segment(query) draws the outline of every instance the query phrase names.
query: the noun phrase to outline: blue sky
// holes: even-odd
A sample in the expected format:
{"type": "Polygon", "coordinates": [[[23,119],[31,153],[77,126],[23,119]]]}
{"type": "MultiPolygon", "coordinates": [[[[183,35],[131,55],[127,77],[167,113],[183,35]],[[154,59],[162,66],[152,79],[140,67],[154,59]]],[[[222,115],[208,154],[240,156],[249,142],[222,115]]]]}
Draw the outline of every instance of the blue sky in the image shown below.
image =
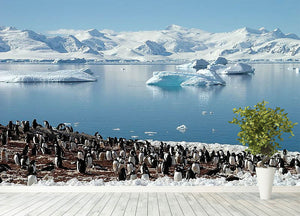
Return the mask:
{"type": "Polygon", "coordinates": [[[156,30],[165,29],[168,25],[175,24],[190,28],[197,28],[211,32],[222,32],[231,31],[243,27],[257,28],[264,27],[270,31],[278,27],[285,33],[297,33],[300,37],[300,0],[190,0],[154,0],[150,1],[138,0],[0,0],[0,26],[12,26],[22,29],[30,29],[38,32],[45,33],[49,30],[64,29],[86,29],[95,28],[99,30],[104,29],[111,29],[117,31],[125,31],[156,30]]]}

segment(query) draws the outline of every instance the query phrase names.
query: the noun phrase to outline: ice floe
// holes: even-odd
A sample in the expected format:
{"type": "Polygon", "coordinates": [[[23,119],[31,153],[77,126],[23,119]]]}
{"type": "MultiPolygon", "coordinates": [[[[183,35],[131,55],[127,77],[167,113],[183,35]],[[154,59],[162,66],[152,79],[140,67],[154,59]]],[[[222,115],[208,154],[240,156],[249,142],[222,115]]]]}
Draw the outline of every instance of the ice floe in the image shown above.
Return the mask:
{"type": "Polygon", "coordinates": [[[96,77],[92,75],[92,74],[91,70],[87,69],[82,69],[80,70],[62,70],[50,72],[49,71],[41,72],[37,72],[15,71],[0,71],[0,82],[15,83],[25,83],[46,82],[90,82],[97,81],[96,77]]]}
{"type": "Polygon", "coordinates": [[[185,125],[181,125],[177,127],[176,130],[181,131],[179,132],[183,133],[187,130],[187,126],[185,125]]]}

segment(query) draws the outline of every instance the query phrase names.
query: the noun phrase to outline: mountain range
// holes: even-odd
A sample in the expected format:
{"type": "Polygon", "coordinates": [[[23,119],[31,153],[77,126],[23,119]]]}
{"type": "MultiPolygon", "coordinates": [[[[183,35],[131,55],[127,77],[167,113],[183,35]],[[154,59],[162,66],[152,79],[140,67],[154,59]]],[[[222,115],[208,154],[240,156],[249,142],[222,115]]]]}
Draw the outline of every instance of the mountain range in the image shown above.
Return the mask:
{"type": "Polygon", "coordinates": [[[238,60],[272,61],[277,60],[285,61],[290,60],[298,60],[300,56],[300,38],[295,34],[285,34],[279,29],[269,31],[264,28],[257,29],[253,29],[245,27],[231,32],[217,33],[211,33],[198,29],[190,28],[186,28],[176,25],[172,25],[163,30],[151,31],[125,32],[115,32],[111,30],[105,30],[99,31],[95,29],[78,31],[73,31],[77,34],[69,35],[59,35],[43,34],[37,33],[31,30],[21,30],[11,27],[0,27],[0,60],[14,59],[47,60],[81,58],[89,60],[102,61],[109,60],[116,61],[133,60],[145,62],[146,61],[176,61],[200,59],[213,60],[221,56],[233,61],[238,60]]]}

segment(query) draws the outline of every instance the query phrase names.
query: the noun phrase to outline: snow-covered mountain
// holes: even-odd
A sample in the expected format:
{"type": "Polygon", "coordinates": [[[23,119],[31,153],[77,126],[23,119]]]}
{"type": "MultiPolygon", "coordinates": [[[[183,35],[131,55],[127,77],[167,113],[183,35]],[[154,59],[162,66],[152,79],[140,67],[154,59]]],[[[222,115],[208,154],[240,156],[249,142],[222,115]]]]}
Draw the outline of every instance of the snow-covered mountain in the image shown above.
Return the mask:
{"type": "Polygon", "coordinates": [[[243,28],[231,32],[219,33],[211,33],[198,29],[190,29],[175,25],[171,25],[164,30],[152,31],[124,32],[116,32],[109,30],[99,31],[95,29],[83,31],[78,31],[73,35],[56,35],[52,36],[40,34],[30,30],[21,30],[11,27],[0,27],[0,59],[35,59],[39,60],[52,59],[63,59],[80,58],[100,60],[114,60],[165,61],[192,60],[201,58],[209,60],[214,60],[221,56],[231,60],[297,60],[300,56],[300,38],[294,34],[286,34],[277,29],[269,31],[264,28],[257,29],[243,28]]]}

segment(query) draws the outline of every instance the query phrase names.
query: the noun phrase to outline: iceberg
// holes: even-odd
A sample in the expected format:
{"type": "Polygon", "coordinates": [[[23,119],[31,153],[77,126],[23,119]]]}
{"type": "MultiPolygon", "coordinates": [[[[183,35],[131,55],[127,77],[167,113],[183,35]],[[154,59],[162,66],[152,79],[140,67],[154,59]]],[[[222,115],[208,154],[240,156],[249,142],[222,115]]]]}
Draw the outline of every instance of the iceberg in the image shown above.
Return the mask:
{"type": "Polygon", "coordinates": [[[63,70],[48,72],[50,71],[44,72],[30,72],[20,71],[14,72],[16,71],[0,71],[0,82],[15,83],[25,83],[46,82],[92,82],[97,81],[96,77],[92,75],[92,73],[90,69],[83,69],[79,70],[63,70]]]}
{"type": "Polygon", "coordinates": [[[148,85],[152,85],[168,87],[185,86],[202,86],[221,85],[225,85],[225,81],[214,71],[208,70],[209,69],[204,69],[202,70],[197,71],[199,72],[190,73],[163,71],[153,72],[153,76],[145,83],[148,85]]]}
{"type": "Polygon", "coordinates": [[[192,69],[197,69],[195,70],[203,69],[207,68],[207,67],[209,64],[206,60],[202,59],[198,59],[200,60],[196,60],[190,63],[183,64],[181,65],[177,65],[176,68],[179,69],[189,70],[192,69]]]}
{"type": "Polygon", "coordinates": [[[217,60],[215,60],[214,64],[218,64],[225,65],[228,63],[227,59],[223,57],[218,57],[217,60]]]}
{"type": "Polygon", "coordinates": [[[223,73],[228,74],[241,74],[254,73],[255,69],[250,66],[250,65],[243,63],[238,63],[234,65],[227,68],[223,71],[223,73]]]}

